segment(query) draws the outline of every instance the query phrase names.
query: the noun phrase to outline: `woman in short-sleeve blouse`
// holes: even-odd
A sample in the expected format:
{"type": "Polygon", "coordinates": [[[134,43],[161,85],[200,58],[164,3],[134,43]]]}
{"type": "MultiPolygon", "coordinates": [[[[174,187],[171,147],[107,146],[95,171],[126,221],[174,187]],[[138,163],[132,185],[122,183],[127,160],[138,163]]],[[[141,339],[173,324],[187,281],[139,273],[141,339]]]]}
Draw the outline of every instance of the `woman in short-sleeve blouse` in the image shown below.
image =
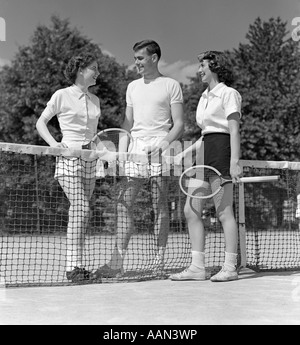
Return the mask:
{"type": "MultiPolygon", "coordinates": [[[[240,154],[240,138],[239,125],[241,114],[241,96],[238,91],[231,87],[232,80],[232,73],[224,53],[215,51],[208,51],[198,56],[200,63],[199,74],[202,81],[207,87],[199,101],[196,113],[196,122],[201,129],[204,146],[204,164],[218,169],[224,177],[232,178],[234,183],[239,181],[242,171],[239,164],[240,154]]],[[[214,198],[216,213],[223,227],[225,240],[225,258],[223,266],[220,272],[210,278],[212,282],[234,280],[238,279],[237,268],[237,256],[238,230],[233,210],[233,184],[226,184],[222,190],[214,198]]],[[[192,247],[192,264],[185,270],[169,277],[173,280],[204,280],[209,278],[205,268],[205,231],[202,219],[202,212],[204,205],[204,200],[192,199],[188,197],[185,206],[185,216],[187,220],[192,247]]],[[[211,181],[213,190],[215,181],[211,181]]],[[[193,147],[197,148],[198,143],[193,147]]]]}
{"type": "MultiPolygon", "coordinates": [[[[99,98],[88,90],[90,86],[95,85],[99,74],[96,58],[93,54],[83,53],[71,58],[67,65],[65,72],[65,76],[73,85],[56,91],[52,96],[37,122],[36,127],[42,138],[52,147],[56,147],[80,149],[88,149],[92,138],[97,132],[98,121],[101,113],[99,98]],[[47,125],[50,119],[55,116],[57,116],[62,134],[62,138],[61,142],[57,142],[48,129],[47,125]]],[[[96,166],[97,160],[85,160],[81,158],[73,157],[58,157],[56,162],[55,177],[59,182],[70,202],[67,236],[66,276],[68,280],[75,281],[90,279],[90,272],[84,268],[82,261],[85,233],[89,215],[89,202],[95,186],[96,176],[96,166]]]]}

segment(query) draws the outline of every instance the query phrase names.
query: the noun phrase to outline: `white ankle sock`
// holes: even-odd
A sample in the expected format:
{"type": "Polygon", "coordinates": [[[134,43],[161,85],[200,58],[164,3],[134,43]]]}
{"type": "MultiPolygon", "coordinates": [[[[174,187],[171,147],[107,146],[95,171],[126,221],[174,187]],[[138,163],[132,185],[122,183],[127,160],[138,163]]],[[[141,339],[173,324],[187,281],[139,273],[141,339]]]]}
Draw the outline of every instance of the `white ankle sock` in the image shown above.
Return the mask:
{"type": "Polygon", "coordinates": [[[108,264],[108,266],[112,269],[117,269],[122,268],[125,255],[126,255],[127,249],[123,249],[120,247],[116,246],[113,253],[110,261],[108,264]]]}
{"type": "Polygon", "coordinates": [[[67,262],[66,267],[66,271],[71,271],[76,267],[83,267],[82,261],[82,257],[81,253],[78,253],[78,251],[67,249],[66,262],[67,262]]]}
{"type": "Polygon", "coordinates": [[[192,262],[190,267],[192,271],[196,271],[201,270],[205,268],[205,253],[203,252],[196,251],[192,251],[192,262]]]}
{"type": "Polygon", "coordinates": [[[230,271],[234,271],[236,270],[237,260],[237,254],[235,253],[231,253],[225,252],[225,261],[224,265],[226,269],[230,271]]]}
{"type": "Polygon", "coordinates": [[[156,255],[156,259],[162,261],[164,261],[164,257],[166,249],[166,247],[158,247],[158,250],[156,255]]]}

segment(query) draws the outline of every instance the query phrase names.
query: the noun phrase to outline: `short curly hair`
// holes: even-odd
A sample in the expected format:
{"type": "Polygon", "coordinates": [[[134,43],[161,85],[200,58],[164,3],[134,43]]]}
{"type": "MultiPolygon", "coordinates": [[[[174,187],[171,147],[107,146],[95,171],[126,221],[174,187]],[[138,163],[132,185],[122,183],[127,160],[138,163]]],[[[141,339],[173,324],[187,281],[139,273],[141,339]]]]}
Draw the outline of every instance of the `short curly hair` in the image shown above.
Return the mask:
{"type": "Polygon", "coordinates": [[[71,83],[75,83],[77,77],[77,73],[80,67],[81,69],[85,68],[95,61],[97,61],[97,57],[94,55],[88,52],[84,52],[74,56],[69,60],[65,69],[64,74],[67,80],[71,83]]]}
{"type": "Polygon", "coordinates": [[[204,60],[209,60],[209,65],[208,63],[209,68],[212,72],[217,74],[219,81],[224,83],[229,86],[233,83],[234,79],[233,73],[232,71],[232,67],[229,62],[227,57],[226,57],[225,53],[218,51],[206,51],[198,55],[198,59],[201,63],[204,60]]]}

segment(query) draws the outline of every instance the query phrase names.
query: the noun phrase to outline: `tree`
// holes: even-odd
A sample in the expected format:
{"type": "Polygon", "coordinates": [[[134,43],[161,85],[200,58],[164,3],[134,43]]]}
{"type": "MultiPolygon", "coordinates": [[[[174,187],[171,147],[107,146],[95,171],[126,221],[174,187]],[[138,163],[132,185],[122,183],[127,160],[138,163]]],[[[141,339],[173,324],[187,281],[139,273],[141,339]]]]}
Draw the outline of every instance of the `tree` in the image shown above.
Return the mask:
{"type": "MultiPolygon", "coordinates": [[[[102,111],[102,115],[99,130],[106,127],[118,126],[124,113],[125,101],[125,89],[129,81],[136,77],[132,74],[128,74],[126,66],[119,65],[114,58],[104,55],[98,45],[84,36],[75,28],[71,28],[68,19],[63,20],[56,16],[52,16],[50,26],[39,25],[31,38],[29,45],[20,47],[10,66],[5,66],[0,72],[0,141],[46,145],[35,129],[35,123],[52,95],[58,88],[69,86],[63,74],[66,63],[74,54],[83,50],[94,53],[98,59],[100,76],[94,91],[100,99],[102,111]]],[[[60,133],[56,116],[49,122],[50,130],[59,141],[60,133]]]]}
{"type": "MultiPolygon", "coordinates": [[[[285,23],[279,18],[263,22],[259,17],[250,27],[246,36],[248,43],[240,44],[238,49],[225,52],[231,61],[234,71],[236,82],[232,85],[242,94],[241,145],[243,159],[272,160],[287,160],[294,161],[300,159],[299,145],[300,135],[300,104],[299,100],[300,94],[300,88],[299,69],[300,57],[298,45],[288,34],[285,23]]],[[[196,104],[200,97],[204,85],[196,78],[191,78],[191,84],[184,88],[186,114],[187,120],[185,137],[195,140],[199,138],[200,132],[195,120],[196,104]]]]}
{"type": "Polygon", "coordinates": [[[243,98],[243,115],[241,125],[241,141],[243,158],[247,159],[270,160],[299,160],[300,119],[299,114],[300,109],[299,98],[300,94],[299,73],[300,56],[297,43],[293,41],[291,37],[287,37],[286,23],[282,22],[280,18],[275,19],[271,18],[268,22],[262,22],[259,17],[250,28],[246,36],[250,43],[240,44],[238,49],[234,51],[235,70],[237,77],[237,81],[234,86],[238,89],[243,98]]]}
{"type": "Polygon", "coordinates": [[[194,141],[198,139],[201,135],[201,129],[197,125],[195,116],[197,107],[201,94],[201,90],[203,87],[201,80],[197,77],[193,77],[195,78],[191,78],[191,82],[190,86],[184,85],[182,87],[184,99],[185,121],[185,129],[183,137],[184,141],[194,141]]]}

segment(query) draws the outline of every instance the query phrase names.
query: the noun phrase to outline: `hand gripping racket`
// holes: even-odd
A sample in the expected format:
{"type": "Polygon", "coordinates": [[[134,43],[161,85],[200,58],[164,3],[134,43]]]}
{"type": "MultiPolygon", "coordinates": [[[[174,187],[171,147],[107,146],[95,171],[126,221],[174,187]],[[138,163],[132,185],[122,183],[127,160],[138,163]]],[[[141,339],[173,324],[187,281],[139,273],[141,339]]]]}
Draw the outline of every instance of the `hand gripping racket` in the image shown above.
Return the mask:
{"type": "MultiPolygon", "coordinates": [[[[212,197],[219,193],[226,184],[232,183],[232,179],[228,179],[224,178],[218,170],[213,167],[204,165],[197,165],[187,169],[182,173],[180,177],[179,182],[180,187],[184,194],[190,197],[200,199],[207,199],[212,197]]],[[[273,182],[279,180],[279,176],[256,176],[254,177],[241,177],[240,180],[243,183],[273,182]]]]}

